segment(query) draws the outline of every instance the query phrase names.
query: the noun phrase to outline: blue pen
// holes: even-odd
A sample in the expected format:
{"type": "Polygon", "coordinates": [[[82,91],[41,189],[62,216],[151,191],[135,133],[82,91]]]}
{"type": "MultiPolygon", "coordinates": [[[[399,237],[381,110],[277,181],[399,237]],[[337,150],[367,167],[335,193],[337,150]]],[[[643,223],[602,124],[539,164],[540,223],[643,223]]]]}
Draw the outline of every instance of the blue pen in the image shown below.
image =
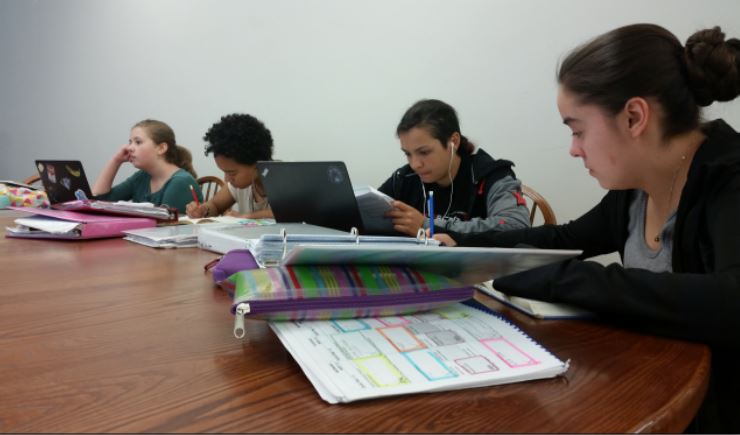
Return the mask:
{"type": "Polygon", "coordinates": [[[429,236],[432,237],[434,236],[434,202],[433,191],[429,191],[428,203],[429,225],[429,236]]]}

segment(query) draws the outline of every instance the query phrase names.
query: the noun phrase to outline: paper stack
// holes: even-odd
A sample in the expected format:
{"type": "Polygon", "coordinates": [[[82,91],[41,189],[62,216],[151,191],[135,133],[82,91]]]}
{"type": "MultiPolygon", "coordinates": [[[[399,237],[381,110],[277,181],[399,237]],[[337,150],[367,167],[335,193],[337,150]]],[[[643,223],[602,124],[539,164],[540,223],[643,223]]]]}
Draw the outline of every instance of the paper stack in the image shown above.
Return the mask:
{"type": "Polygon", "coordinates": [[[184,225],[172,225],[124,231],[126,235],[124,239],[147,246],[157,248],[175,248],[198,247],[198,235],[201,229],[208,227],[213,229],[218,228],[241,227],[241,225],[235,224],[216,224],[184,225]]]}

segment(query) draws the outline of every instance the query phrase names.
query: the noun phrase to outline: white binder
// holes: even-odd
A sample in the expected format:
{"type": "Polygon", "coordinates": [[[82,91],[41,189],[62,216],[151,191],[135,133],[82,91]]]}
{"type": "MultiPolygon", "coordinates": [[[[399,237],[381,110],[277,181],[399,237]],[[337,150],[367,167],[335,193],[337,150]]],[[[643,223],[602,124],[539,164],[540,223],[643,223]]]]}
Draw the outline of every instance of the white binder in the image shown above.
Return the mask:
{"type": "Polygon", "coordinates": [[[282,262],[283,265],[332,265],[351,264],[411,266],[417,269],[436,273],[447,276],[465,284],[471,285],[577,256],[583,252],[578,250],[527,249],[515,248],[489,248],[449,247],[412,244],[361,244],[353,245],[297,245],[288,252],[282,262]]]}

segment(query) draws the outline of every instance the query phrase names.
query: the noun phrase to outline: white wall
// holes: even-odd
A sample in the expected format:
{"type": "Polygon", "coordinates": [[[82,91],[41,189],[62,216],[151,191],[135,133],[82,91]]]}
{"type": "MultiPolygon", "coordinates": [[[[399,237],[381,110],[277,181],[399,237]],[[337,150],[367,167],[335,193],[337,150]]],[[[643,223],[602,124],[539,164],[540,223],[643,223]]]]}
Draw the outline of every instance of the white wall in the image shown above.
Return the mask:
{"type": "MultiPolygon", "coordinates": [[[[196,0],[0,0],[0,179],[22,179],[34,172],[34,158],[81,159],[93,180],[117,147],[127,141],[130,126],[143,118],[158,118],[173,126],[179,142],[192,149],[198,173],[220,175],[211,157],[204,157],[202,135],[223,113],[246,112],[261,118],[274,134],[277,158],[285,160],[339,159],[347,162],[354,183],[378,185],[404,160],[393,132],[404,111],[419,98],[441,98],[457,108],[464,134],[495,156],[515,160],[517,175],[550,200],[560,221],[572,219],[589,209],[604,193],[584,171],[581,162],[568,156],[569,131],[561,122],[555,105],[557,61],[577,44],[620,25],[637,22],[653,22],[665,26],[683,40],[698,29],[720,24],[729,36],[740,37],[740,3],[736,0],[715,1],[641,0],[600,1],[580,0],[375,0],[369,1],[317,0],[207,1],[196,0]]],[[[721,116],[740,130],[740,101],[710,109],[708,116],[721,116]]],[[[129,166],[120,172],[119,181],[134,171],[129,166]]]]}

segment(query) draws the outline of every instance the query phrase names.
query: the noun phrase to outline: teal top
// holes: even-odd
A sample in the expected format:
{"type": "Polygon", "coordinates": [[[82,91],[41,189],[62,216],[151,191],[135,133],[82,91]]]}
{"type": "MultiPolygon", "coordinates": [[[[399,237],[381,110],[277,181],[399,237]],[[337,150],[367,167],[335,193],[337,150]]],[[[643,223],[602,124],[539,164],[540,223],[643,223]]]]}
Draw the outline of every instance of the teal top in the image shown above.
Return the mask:
{"type": "Polygon", "coordinates": [[[180,214],[184,214],[186,205],[194,200],[189,186],[193,186],[199,201],[204,202],[200,187],[194,177],[187,170],[179,169],[167,181],[159,191],[152,193],[150,189],[151,176],[141,169],[121,183],[115,186],[106,194],[98,195],[96,199],[109,201],[130,200],[136,202],[149,202],[155,205],[166,205],[177,209],[180,214]]]}

